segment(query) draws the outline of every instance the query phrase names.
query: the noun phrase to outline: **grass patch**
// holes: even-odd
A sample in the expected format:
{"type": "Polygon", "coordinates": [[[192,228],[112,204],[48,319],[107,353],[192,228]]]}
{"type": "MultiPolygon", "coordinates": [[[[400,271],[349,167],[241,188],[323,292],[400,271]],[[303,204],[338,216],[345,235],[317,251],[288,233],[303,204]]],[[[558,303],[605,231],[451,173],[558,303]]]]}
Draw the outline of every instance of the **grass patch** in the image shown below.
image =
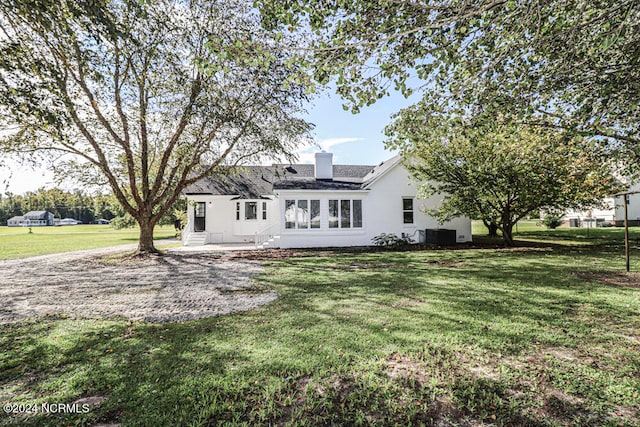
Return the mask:
{"type": "Polygon", "coordinates": [[[554,425],[631,426],[640,424],[640,288],[617,285],[606,280],[619,280],[624,264],[618,235],[582,245],[579,234],[573,242],[542,231],[532,239],[564,242],[525,250],[477,249],[404,252],[344,253],[320,252],[303,257],[272,261],[257,282],[278,292],[280,298],[272,304],[250,312],[192,322],[159,325],[114,320],[106,321],[49,318],[0,326],[0,401],[18,403],[70,403],[85,398],[97,398],[87,414],[0,415],[0,424],[67,425],[116,422],[125,425],[414,425],[473,425],[550,426],[554,425]]]}
{"type": "MultiPolygon", "coordinates": [[[[30,235],[28,227],[0,227],[0,260],[7,259],[23,258],[33,256],[58,253],[136,243],[139,236],[139,228],[117,230],[107,225],[78,225],[76,226],[48,227],[31,227],[32,232],[30,235]]],[[[155,228],[154,239],[162,239],[175,237],[175,229],[171,226],[159,226],[155,228]]]]}
{"type": "MultiPolygon", "coordinates": [[[[624,243],[624,227],[581,228],[559,227],[555,229],[548,229],[541,225],[539,221],[522,220],[518,223],[513,232],[514,238],[521,243],[532,242],[537,242],[551,244],[557,244],[573,246],[587,246],[594,247],[610,245],[617,246],[624,243]]],[[[472,221],[473,240],[482,242],[487,241],[487,228],[483,225],[481,221],[472,221]]],[[[640,227],[629,227],[630,244],[636,249],[640,249],[640,227]]],[[[498,242],[501,238],[498,239],[489,239],[498,242]]]]}

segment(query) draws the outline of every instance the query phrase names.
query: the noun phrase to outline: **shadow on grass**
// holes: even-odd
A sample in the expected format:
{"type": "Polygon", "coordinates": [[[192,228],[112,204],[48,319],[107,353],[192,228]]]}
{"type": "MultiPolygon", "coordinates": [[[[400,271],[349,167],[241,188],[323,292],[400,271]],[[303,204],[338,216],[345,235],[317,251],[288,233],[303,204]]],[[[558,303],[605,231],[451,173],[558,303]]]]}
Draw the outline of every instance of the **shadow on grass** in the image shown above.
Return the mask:
{"type": "MultiPolygon", "coordinates": [[[[232,424],[391,425],[493,423],[499,425],[554,425],[576,420],[581,425],[632,425],[638,418],[615,419],[610,415],[620,407],[637,407],[640,365],[638,351],[628,353],[628,338],[636,338],[639,325],[637,306],[628,303],[638,298],[638,289],[618,289],[579,279],[572,271],[607,268],[610,253],[552,246],[530,251],[497,250],[351,253],[311,256],[274,262],[258,281],[281,295],[275,303],[251,312],[193,322],[155,325],[136,322],[51,319],[0,326],[3,398],[27,402],[36,398],[69,403],[81,397],[100,395],[108,399],[87,414],[42,415],[22,421],[36,425],[112,422],[134,425],[227,425],[232,424]],[[398,376],[390,375],[389,360],[394,354],[414,370],[398,376]],[[547,355],[547,349],[562,350],[572,358],[564,359],[547,355]]],[[[208,261],[198,257],[197,265],[208,261]]]]}
{"type": "MultiPolygon", "coordinates": [[[[550,326],[563,327],[567,316],[571,317],[584,303],[618,319],[632,315],[635,309],[609,303],[609,290],[598,283],[578,281],[563,262],[553,265],[540,258],[540,254],[518,253],[518,262],[502,262],[503,253],[492,253],[490,262],[482,262],[483,254],[474,254],[466,260],[449,255],[452,265],[447,267],[426,263],[411,264],[411,259],[421,255],[401,253],[382,253],[369,256],[368,263],[362,264],[360,257],[342,256],[338,262],[332,258],[300,258],[282,278],[277,275],[268,278],[266,282],[282,286],[281,292],[289,294],[287,303],[306,313],[318,313],[329,317],[332,313],[350,311],[361,315],[348,318],[351,325],[361,324],[363,330],[382,327],[378,319],[405,313],[412,319],[408,327],[432,332],[443,331],[456,332],[457,337],[464,341],[517,352],[520,343],[529,343],[537,339],[557,340],[556,330],[548,331],[550,326]],[[375,268],[376,261],[383,265],[391,263],[396,267],[375,268]],[[485,342],[482,337],[490,332],[491,338],[485,342]],[[340,267],[351,264],[355,269],[345,269],[340,267]],[[496,335],[503,338],[496,341],[496,335]]],[[[564,340],[579,341],[585,334],[590,335],[595,324],[587,323],[564,340]]],[[[634,290],[619,290],[618,298],[634,295],[634,290]]]]}

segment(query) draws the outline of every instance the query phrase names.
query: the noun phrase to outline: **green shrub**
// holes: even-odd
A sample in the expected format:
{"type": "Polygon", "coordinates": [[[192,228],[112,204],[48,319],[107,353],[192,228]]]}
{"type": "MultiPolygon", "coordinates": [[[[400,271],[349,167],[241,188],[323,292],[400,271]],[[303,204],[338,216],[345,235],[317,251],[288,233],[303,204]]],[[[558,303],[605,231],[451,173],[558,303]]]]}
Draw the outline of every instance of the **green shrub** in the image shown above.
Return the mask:
{"type": "Polygon", "coordinates": [[[382,233],[372,238],[372,243],[377,246],[381,246],[394,247],[403,246],[408,244],[413,243],[413,239],[407,236],[399,237],[392,233],[382,233]]]}
{"type": "Polygon", "coordinates": [[[562,216],[554,213],[555,214],[547,214],[542,221],[543,225],[544,225],[549,229],[554,229],[561,225],[562,223],[562,216]]]}

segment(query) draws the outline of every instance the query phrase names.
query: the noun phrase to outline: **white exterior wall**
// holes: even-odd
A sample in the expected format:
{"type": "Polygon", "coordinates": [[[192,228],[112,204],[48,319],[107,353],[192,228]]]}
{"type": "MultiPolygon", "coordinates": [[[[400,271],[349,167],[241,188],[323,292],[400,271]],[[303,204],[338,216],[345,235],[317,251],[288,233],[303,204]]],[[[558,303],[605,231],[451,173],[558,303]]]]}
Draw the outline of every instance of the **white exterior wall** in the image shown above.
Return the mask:
{"type": "MultiPolygon", "coordinates": [[[[630,221],[640,221],[640,194],[628,194],[627,216],[630,221]]],[[[624,221],[624,198],[620,196],[615,198],[615,221],[624,221]]],[[[627,191],[640,191],[640,184],[633,184],[627,191]]]]}
{"type": "Polygon", "coordinates": [[[263,199],[249,200],[245,199],[233,200],[233,196],[189,195],[188,220],[189,232],[194,232],[194,209],[192,202],[206,202],[205,218],[205,232],[207,236],[206,243],[231,243],[254,242],[255,233],[260,233],[272,226],[277,227],[278,201],[263,199]],[[245,202],[258,202],[257,220],[245,220],[245,202]],[[267,220],[262,219],[262,202],[267,203],[267,220]],[[240,205],[240,220],[236,220],[236,205],[239,201],[240,205]]]}
{"type": "Polygon", "coordinates": [[[419,240],[417,230],[434,229],[456,229],[456,241],[459,243],[472,241],[471,222],[468,218],[462,217],[454,219],[441,225],[436,219],[426,214],[424,209],[433,209],[440,205],[443,196],[433,196],[427,199],[416,199],[417,189],[416,184],[410,177],[407,170],[401,165],[397,165],[371,185],[372,198],[371,203],[371,208],[376,217],[371,226],[372,237],[383,233],[393,233],[399,236],[403,233],[410,235],[415,241],[419,240]],[[412,197],[414,201],[414,224],[403,224],[402,199],[405,197],[412,197]]]}
{"type": "MultiPolygon", "coordinates": [[[[582,220],[589,218],[598,219],[602,219],[605,221],[612,221],[615,219],[614,198],[605,198],[603,202],[605,206],[601,208],[595,208],[588,210],[581,211],[573,210],[568,210],[563,216],[563,220],[575,219],[574,218],[582,220]]],[[[616,203],[620,204],[620,208],[622,208],[622,198],[616,203]]]]}
{"type": "Polygon", "coordinates": [[[372,244],[372,238],[382,233],[391,233],[401,236],[403,232],[418,241],[418,230],[432,229],[456,229],[457,242],[468,242],[472,240],[471,231],[471,221],[466,218],[458,218],[441,225],[433,218],[424,213],[424,209],[436,207],[442,199],[435,196],[425,200],[416,199],[417,188],[410,178],[405,168],[399,165],[394,167],[372,184],[370,190],[354,191],[310,191],[284,190],[279,192],[280,217],[280,247],[286,248],[355,246],[366,246],[372,244]],[[320,229],[285,229],[284,221],[285,203],[287,199],[320,199],[321,225],[320,229]],[[345,200],[362,199],[363,228],[342,229],[328,228],[328,203],[330,199],[345,200]],[[403,224],[403,200],[406,196],[414,199],[414,224],[403,224]]]}

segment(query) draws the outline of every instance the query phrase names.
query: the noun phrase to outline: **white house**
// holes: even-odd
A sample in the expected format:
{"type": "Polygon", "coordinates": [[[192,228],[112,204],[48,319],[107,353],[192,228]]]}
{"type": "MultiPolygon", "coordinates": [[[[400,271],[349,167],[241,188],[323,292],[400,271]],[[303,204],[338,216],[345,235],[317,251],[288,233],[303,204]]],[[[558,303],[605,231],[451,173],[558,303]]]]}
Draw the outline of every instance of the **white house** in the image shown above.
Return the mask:
{"type": "MultiPolygon", "coordinates": [[[[586,211],[568,211],[564,214],[563,218],[568,225],[586,227],[594,227],[604,225],[614,225],[620,227],[624,225],[624,199],[621,195],[616,197],[608,197],[603,200],[603,206],[586,211]]],[[[633,183],[630,179],[626,178],[621,181],[628,183],[626,191],[630,193],[627,197],[627,217],[630,226],[640,226],[640,183],[633,183]]]]}
{"type": "Polygon", "coordinates": [[[7,226],[22,226],[26,227],[41,226],[54,226],[54,214],[47,211],[31,211],[22,216],[17,216],[10,218],[7,222],[7,226]]]}
{"type": "MultiPolygon", "coordinates": [[[[640,226],[640,193],[635,193],[627,195],[627,213],[628,221],[630,226],[640,226]]],[[[615,222],[617,226],[624,226],[624,199],[621,195],[615,198],[615,222]]],[[[628,192],[640,192],[640,183],[629,185],[628,192]]]]}
{"type": "Polygon", "coordinates": [[[315,164],[305,164],[261,166],[246,166],[230,177],[209,177],[184,189],[189,201],[188,223],[183,233],[184,245],[197,245],[211,243],[255,242],[260,246],[288,248],[352,246],[372,245],[372,238],[382,233],[411,236],[416,242],[425,236],[425,229],[442,229],[455,230],[455,242],[471,242],[471,221],[466,218],[458,218],[441,225],[436,220],[425,213],[425,209],[436,207],[442,200],[435,196],[425,200],[416,199],[417,188],[401,162],[402,158],[397,156],[376,166],[352,165],[333,165],[331,153],[320,152],[315,154],[315,164]]]}
{"type": "Polygon", "coordinates": [[[14,227],[23,226],[24,222],[25,221],[24,216],[16,216],[9,218],[7,221],[7,226],[12,227],[14,227]]]}
{"type": "Polygon", "coordinates": [[[612,197],[608,197],[602,200],[602,206],[597,207],[587,210],[580,211],[576,210],[569,210],[564,214],[562,219],[564,224],[573,227],[578,227],[589,228],[598,227],[604,225],[613,225],[616,218],[616,211],[615,206],[616,200],[612,197]]]}

